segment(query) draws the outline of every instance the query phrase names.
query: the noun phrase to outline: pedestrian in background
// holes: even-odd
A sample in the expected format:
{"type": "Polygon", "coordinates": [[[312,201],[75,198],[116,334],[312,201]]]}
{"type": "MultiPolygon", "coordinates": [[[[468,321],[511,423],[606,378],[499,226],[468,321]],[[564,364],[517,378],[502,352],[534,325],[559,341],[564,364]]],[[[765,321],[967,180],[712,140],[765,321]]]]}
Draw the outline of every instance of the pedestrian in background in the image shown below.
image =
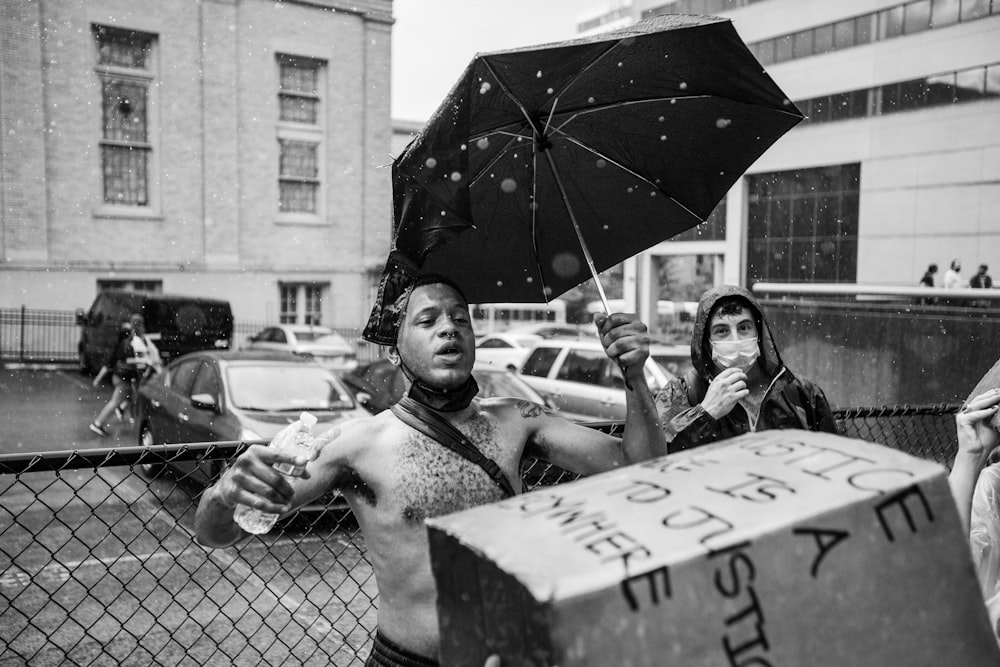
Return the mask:
{"type": "Polygon", "coordinates": [[[935,263],[931,263],[928,267],[926,271],[920,280],[920,284],[927,287],[935,288],[935,275],[938,271],[938,265],[935,263]]]}
{"type": "Polygon", "coordinates": [[[138,367],[129,361],[133,354],[131,342],[133,337],[133,325],[129,322],[123,322],[119,330],[117,341],[107,364],[102,367],[92,383],[97,388],[106,374],[111,373],[114,390],[111,398],[99,413],[95,420],[89,426],[90,430],[102,437],[106,437],[110,435],[107,425],[108,420],[112,414],[121,409],[121,404],[131,399],[133,385],[132,381],[138,378],[138,367]]]}
{"type": "Polygon", "coordinates": [[[985,264],[980,264],[977,273],[969,280],[969,287],[974,288],[981,288],[990,289],[993,285],[991,277],[988,274],[988,266],[985,264]]]}
{"type": "Polygon", "coordinates": [[[952,289],[965,287],[967,285],[960,275],[961,269],[961,261],[954,258],[949,269],[945,274],[944,279],[944,287],[947,289],[952,289]]]}

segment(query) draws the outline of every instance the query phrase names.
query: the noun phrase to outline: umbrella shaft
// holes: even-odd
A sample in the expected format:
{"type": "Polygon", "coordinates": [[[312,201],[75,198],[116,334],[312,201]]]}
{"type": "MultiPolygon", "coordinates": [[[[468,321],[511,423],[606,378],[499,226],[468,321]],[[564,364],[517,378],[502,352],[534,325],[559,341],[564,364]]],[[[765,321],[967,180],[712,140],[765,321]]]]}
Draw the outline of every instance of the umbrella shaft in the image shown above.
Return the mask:
{"type": "Polygon", "coordinates": [[[571,206],[554,159],[546,146],[538,144],[547,160],[553,175],[582,250],[583,254],[598,290],[606,315],[611,315],[608,301],[590,252],[571,206]]]}

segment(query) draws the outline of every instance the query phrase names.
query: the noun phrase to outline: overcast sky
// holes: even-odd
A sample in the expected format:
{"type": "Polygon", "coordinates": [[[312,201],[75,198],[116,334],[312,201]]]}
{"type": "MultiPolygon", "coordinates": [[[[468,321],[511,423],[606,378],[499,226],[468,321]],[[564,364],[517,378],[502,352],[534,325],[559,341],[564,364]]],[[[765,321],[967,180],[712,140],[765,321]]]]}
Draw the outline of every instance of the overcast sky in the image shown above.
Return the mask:
{"type": "Polygon", "coordinates": [[[530,45],[575,37],[576,18],[608,5],[607,0],[393,0],[393,10],[396,20],[392,34],[392,115],[394,119],[424,121],[434,111],[476,53],[530,45]]]}

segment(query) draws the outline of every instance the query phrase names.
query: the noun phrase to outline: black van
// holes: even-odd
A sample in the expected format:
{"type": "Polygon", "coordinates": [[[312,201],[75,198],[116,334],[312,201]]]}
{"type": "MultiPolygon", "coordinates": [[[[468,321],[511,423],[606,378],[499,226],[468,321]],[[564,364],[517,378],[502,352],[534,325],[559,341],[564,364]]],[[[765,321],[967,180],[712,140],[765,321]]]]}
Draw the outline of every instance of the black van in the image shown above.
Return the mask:
{"type": "Polygon", "coordinates": [[[79,366],[83,372],[92,373],[108,362],[121,324],[137,312],[143,316],[147,335],[155,344],[164,363],[185,353],[198,350],[229,349],[233,335],[233,318],[230,305],[226,300],[126,291],[108,290],[98,294],[88,312],[77,310],[76,317],[81,333],[78,349],[79,366]]]}

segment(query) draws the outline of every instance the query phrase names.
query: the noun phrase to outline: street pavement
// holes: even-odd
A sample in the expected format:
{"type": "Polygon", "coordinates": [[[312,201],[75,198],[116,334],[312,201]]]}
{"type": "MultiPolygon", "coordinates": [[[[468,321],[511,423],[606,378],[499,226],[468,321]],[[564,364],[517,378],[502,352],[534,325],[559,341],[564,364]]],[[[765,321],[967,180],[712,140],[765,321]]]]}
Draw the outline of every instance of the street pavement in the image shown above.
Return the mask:
{"type": "Polygon", "coordinates": [[[0,453],[16,453],[78,450],[119,446],[137,445],[136,426],[111,420],[111,437],[103,438],[90,431],[88,426],[111,396],[113,387],[107,382],[96,388],[92,386],[92,379],[73,368],[62,369],[44,368],[9,368],[0,368],[0,453]]]}

